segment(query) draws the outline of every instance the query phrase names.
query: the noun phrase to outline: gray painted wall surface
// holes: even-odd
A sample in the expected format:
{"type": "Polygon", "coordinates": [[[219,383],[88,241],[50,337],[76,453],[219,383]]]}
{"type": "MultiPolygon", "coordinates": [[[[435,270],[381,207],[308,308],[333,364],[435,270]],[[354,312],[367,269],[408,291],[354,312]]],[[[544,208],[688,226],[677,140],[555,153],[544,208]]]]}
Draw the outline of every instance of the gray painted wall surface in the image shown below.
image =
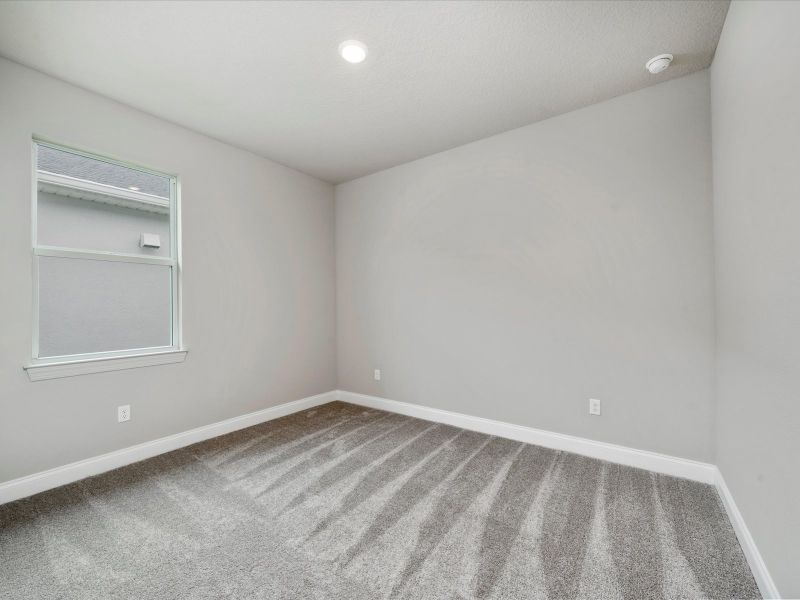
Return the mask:
{"type": "Polygon", "coordinates": [[[331,185],[4,60],[0,60],[0,175],[3,213],[0,222],[0,282],[0,482],[10,479],[335,388],[335,347],[333,193],[331,185]],[[33,135],[180,175],[182,187],[184,339],[190,353],[184,363],[30,383],[22,368],[31,354],[31,139],[33,135]],[[116,406],[131,403],[132,421],[122,424],[116,423],[116,406]]]}
{"type": "Polygon", "coordinates": [[[39,257],[39,357],[49,357],[98,352],[171,346],[170,308],[171,272],[170,266],[50,257],[39,257]]]}
{"type": "Polygon", "coordinates": [[[38,240],[41,245],[46,245],[166,257],[170,257],[169,215],[160,214],[39,192],[38,197],[38,240]],[[154,233],[160,236],[161,248],[140,248],[139,243],[141,233],[154,233]]]}
{"type": "Polygon", "coordinates": [[[339,388],[706,461],[713,460],[713,272],[708,71],[702,72],[337,186],[337,234],[338,373],[339,388]],[[588,415],[589,397],[603,400],[603,416],[588,415]],[[373,381],[373,368],[383,369],[382,382],[373,381]]]}
{"type": "Polygon", "coordinates": [[[711,73],[717,304],[717,441],[717,463],[783,597],[800,598],[800,383],[800,111],[800,82],[796,67],[800,62],[800,2],[734,2],[731,6],[711,73]]]}

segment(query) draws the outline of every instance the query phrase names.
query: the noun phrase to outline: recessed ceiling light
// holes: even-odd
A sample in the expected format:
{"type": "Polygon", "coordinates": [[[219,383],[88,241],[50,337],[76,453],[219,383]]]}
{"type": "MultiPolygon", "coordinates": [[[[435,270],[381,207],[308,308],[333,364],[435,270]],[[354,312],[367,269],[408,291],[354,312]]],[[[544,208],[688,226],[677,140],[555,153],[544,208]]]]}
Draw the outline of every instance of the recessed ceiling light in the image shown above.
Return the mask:
{"type": "Polygon", "coordinates": [[[669,54],[661,54],[650,59],[646,64],[646,69],[652,74],[657,74],[667,69],[673,60],[673,55],[669,54]]]}
{"type": "Polygon", "coordinates": [[[140,189],[140,188],[135,186],[131,186],[127,189],[134,191],[139,191],[140,189]]]}
{"type": "Polygon", "coordinates": [[[355,40],[349,40],[342,42],[339,46],[339,53],[347,62],[354,63],[360,63],[364,61],[367,55],[367,49],[366,45],[359,41],[355,40]]]}

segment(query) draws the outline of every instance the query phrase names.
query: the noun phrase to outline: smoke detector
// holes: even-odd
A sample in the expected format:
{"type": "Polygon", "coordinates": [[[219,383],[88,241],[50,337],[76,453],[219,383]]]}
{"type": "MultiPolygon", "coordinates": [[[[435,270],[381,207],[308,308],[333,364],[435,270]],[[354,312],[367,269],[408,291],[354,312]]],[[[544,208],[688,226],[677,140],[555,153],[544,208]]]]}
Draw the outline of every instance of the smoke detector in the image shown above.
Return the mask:
{"type": "Polygon", "coordinates": [[[661,54],[650,59],[646,64],[646,69],[652,74],[657,74],[667,69],[670,65],[674,58],[672,54],[661,54]]]}

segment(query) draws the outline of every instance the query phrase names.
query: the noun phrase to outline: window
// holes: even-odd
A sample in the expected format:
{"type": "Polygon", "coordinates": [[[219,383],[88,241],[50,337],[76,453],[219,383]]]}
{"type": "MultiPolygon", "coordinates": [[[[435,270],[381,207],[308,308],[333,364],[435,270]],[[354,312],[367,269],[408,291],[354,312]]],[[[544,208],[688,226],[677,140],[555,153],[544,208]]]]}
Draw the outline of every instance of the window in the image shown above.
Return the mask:
{"type": "Polygon", "coordinates": [[[182,360],[185,353],[180,349],[179,276],[177,221],[177,182],[175,177],[39,141],[34,142],[35,183],[33,221],[34,313],[33,362],[27,369],[32,380],[182,360]]]}

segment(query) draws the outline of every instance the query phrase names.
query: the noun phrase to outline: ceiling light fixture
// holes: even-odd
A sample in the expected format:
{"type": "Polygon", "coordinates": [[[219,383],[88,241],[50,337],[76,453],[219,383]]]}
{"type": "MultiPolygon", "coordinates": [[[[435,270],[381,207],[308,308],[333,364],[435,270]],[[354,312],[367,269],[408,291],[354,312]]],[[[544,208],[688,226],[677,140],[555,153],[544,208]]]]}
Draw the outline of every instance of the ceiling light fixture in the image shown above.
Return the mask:
{"type": "Polygon", "coordinates": [[[359,41],[355,40],[349,40],[342,42],[339,46],[339,52],[343,59],[351,63],[355,64],[363,62],[367,55],[367,49],[366,45],[359,41]]]}
{"type": "Polygon", "coordinates": [[[140,188],[135,186],[131,186],[127,189],[134,191],[139,191],[140,189],[140,188]]]}
{"type": "Polygon", "coordinates": [[[674,58],[672,54],[661,54],[650,59],[646,64],[646,69],[652,74],[657,74],[667,69],[670,65],[674,58]]]}

